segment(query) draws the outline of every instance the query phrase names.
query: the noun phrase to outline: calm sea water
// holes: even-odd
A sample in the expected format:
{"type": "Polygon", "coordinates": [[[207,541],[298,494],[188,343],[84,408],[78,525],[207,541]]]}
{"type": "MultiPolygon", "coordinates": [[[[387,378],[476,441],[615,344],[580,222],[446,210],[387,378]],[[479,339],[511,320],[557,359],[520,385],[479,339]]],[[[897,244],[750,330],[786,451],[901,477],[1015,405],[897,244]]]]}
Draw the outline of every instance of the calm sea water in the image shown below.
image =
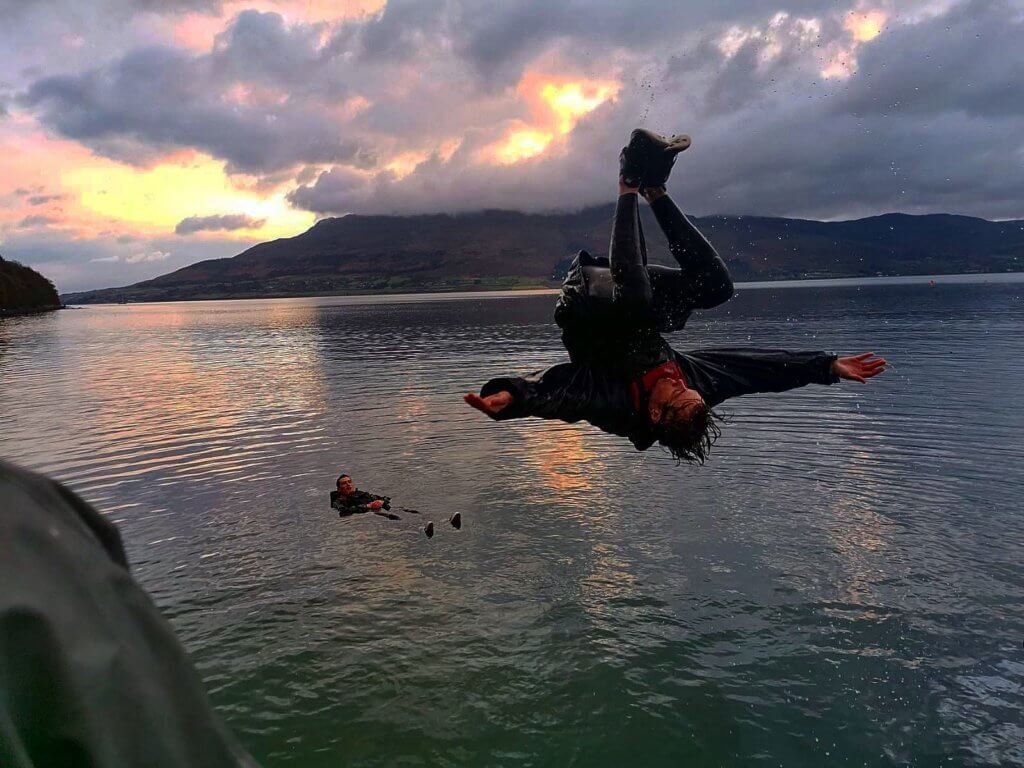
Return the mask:
{"type": "Polygon", "coordinates": [[[676,466],[663,452],[636,453],[626,442],[590,428],[537,421],[493,424],[459,400],[492,374],[536,369],[563,359],[548,296],[343,298],[102,306],[0,321],[0,455],[67,481],[120,524],[138,577],[171,621],[201,671],[215,704],[253,754],[267,766],[1003,765],[1024,763],[1024,386],[1024,282],[746,288],[726,307],[700,315],[672,341],[679,348],[729,344],[878,352],[893,364],[879,380],[731,400],[721,409],[732,418],[707,467],[676,466]],[[342,521],[328,508],[328,492],[341,469],[360,485],[422,512],[392,523],[371,515],[342,521]],[[439,526],[433,540],[421,533],[425,518],[439,526]],[[444,522],[456,511],[464,517],[460,532],[444,522]]]}

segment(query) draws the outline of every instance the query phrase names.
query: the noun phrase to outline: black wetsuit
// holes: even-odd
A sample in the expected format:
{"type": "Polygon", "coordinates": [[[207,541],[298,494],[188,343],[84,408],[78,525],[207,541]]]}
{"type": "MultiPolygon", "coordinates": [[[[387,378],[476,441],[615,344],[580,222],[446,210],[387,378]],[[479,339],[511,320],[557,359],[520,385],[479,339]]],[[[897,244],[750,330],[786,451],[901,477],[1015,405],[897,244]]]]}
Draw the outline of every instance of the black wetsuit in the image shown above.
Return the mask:
{"type": "Polygon", "coordinates": [[[837,355],[828,353],[744,348],[701,349],[686,353],[675,352],[660,334],[682,329],[693,310],[715,307],[732,297],[733,287],[726,266],[708,242],[667,196],[656,199],[651,206],[681,268],[648,266],[638,214],[637,194],[619,196],[608,260],[581,251],[569,269],[554,314],[571,361],[522,377],[498,377],[486,383],[480,392],[483,397],[506,390],[514,395],[513,403],[491,418],[502,420],[532,416],[572,422],[584,420],[605,431],[627,437],[639,451],[648,449],[658,438],[644,408],[638,404],[633,385],[645,372],[674,359],[688,383],[712,407],[731,397],[757,392],[779,392],[812,383],[830,384],[839,380],[830,368],[837,355]]]}
{"type": "Polygon", "coordinates": [[[357,490],[347,496],[342,495],[339,491],[330,491],[331,507],[339,511],[339,516],[343,517],[372,511],[366,506],[372,502],[379,500],[384,502],[383,509],[390,509],[390,497],[376,495],[363,491],[357,490]]]}

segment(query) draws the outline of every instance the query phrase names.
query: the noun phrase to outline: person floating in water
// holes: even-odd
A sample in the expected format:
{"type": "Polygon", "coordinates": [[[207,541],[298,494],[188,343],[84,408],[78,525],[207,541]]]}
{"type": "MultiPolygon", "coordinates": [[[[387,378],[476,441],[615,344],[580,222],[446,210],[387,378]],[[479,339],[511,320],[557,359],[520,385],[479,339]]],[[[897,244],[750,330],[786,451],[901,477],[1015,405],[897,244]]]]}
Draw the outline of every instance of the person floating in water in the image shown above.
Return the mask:
{"type": "Polygon", "coordinates": [[[330,493],[331,506],[338,511],[340,517],[346,517],[356,514],[371,512],[390,519],[400,519],[398,515],[390,514],[390,497],[380,496],[363,491],[357,489],[351,477],[347,474],[341,474],[336,481],[336,490],[330,493]]]}
{"type": "MultiPolygon", "coordinates": [[[[331,506],[338,511],[340,518],[370,512],[391,520],[401,520],[400,516],[391,512],[391,497],[377,495],[358,490],[349,474],[341,474],[336,481],[336,490],[330,493],[331,506]]],[[[461,513],[454,513],[447,521],[458,531],[462,527],[461,513]]],[[[434,525],[432,521],[426,524],[424,531],[428,539],[434,536],[434,525]]],[[[400,512],[419,515],[419,510],[401,507],[400,512]]]]}
{"type": "Polygon", "coordinates": [[[677,460],[703,464],[719,432],[713,408],[727,399],[756,392],[781,392],[813,383],[827,385],[844,379],[862,382],[885,371],[886,361],[870,352],[842,357],[828,352],[746,348],[708,348],[682,353],[671,348],[661,334],[681,330],[694,310],[715,308],[733,296],[733,285],[727,267],[710,244],[669,197],[665,185],[677,155],[691,145],[688,136],[663,137],[638,128],[620,155],[619,191],[608,258],[595,257],[581,250],[566,275],[554,314],[571,361],[525,376],[504,376],[489,380],[478,393],[467,393],[463,400],[495,420],[535,417],[573,422],[585,421],[609,433],[626,437],[642,452],[657,443],[667,448],[677,460]],[[649,203],[680,268],[649,265],[639,218],[639,195],[649,203]]]}

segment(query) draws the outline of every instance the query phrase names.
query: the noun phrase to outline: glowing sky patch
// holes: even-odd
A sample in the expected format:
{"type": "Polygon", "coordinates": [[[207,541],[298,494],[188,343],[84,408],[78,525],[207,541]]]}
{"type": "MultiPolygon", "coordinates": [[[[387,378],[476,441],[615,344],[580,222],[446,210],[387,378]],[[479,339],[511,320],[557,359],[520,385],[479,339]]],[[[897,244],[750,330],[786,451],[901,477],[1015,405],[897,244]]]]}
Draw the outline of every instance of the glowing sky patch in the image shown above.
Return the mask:
{"type": "Polygon", "coordinates": [[[554,138],[553,134],[532,129],[513,130],[505,140],[493,149],[493,158],[497,163],[505,165],[514,164],[541,154],[548,146],[554,138]]]}
{"type": "Polygon", "coordinates": [[[887,18],[887,14],[880,10],[849,12],[842,23],[850,39],[849,44],[834,44],[820,73],[825,79],[847,79],[855,73],[857,66],[856,50],[859,46],[874,39],[883,31],[887,18]]]}
{"type": "Polygon", "coordinates": [[[203,155],[195,155],[191,161],[164,163],[148,170],[138,169],[108,161],[98,161],[69,169],[61,175],[62,186],[74,194],[81,208],[109,220],[133,226],[136,231],[150,235],[170,234],[181,220],[192,216],[242,214],[265,222],[260,228],[204,233],[204,236],[235,239],[271,238],[295,235],[312,225],[315,219],[312,213],[294,210],[287,202],[283,192],[267,195],[245,192],[233,184],[224,172],[223,163],[203,155]]]}
{"type": "Polygon", "coordinates": [[[413,172],[417,166],[429,158],[431,153],[427,151],[412,151],[397,154],[383,167],[392,173],[396,179],[401,179],[413,172]]]}
{"type": "Polygon", "coordinates": [[[622,87],[615,81],[575,79],[528,71],[517,84],[517,91],[525,102],[531,114],[531,123],[518,122],[502,140],[486,148],[481,154],[482,160],[503,165],[511,165],[537,156],[552,146],[556,139],[568,135],[580,120],[609,100],[614,100],[622,87]]]}
{"type": "Polygon", "coordinates": [[[862,12],[851,12],[844,21],[844,26],[856,42],[866,42],[872,40],[881,33],[888,17],[883,11],[877,10],[862,12]]]}
{"type": "Polygon", "coordinates": [[[569,133],[581,117],[595,109],[618,92],[618,84],[573,82],[560,84],[548,83],[541,90],[541,97],[549,106],[556,117],[556,128],[561,133],[569,133]]]}

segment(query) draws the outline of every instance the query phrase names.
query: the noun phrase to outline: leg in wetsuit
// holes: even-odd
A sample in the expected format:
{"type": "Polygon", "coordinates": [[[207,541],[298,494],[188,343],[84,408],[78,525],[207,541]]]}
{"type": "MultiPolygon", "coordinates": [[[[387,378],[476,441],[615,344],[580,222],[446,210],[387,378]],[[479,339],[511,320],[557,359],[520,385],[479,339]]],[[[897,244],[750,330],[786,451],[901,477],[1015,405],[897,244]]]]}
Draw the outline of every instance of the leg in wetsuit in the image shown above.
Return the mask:
{"type": "MultiPolygon", "coordinates": [[[[711,244],[682,212],[663,188],[643,190],[659,224],[668,241],[670,251],[680,266],[674,284],[665,286],[666,293],[675,294],[677,303],[688,304],[690,309],[710,309],[727,301],[733,295],[733,285],[728,269],[711,244]]],[[[673,296],[665,296],[665,303],[673,303],[673,296]]],[[[661,272],[656,267],[656,274],[661,272]]]]}
{"type": "Polygon", "coordinates": [[[669,242],[670,251],[680,267],[647,266],[647,253],[639,216],[639,196],[635,193],[620,194],[616,206],[608,258],[596,258],[583,251],[573,263],[565,280],[555,311],[556,322],[563,329],[563,342],[574,361],[606,364],[612,348],[653,346],[654,341],[644,337],[680,330],[694,309],[706,309],[719,305],[731,297],[733,288],[727,267],[710,244],[682,212],[662,187],[644,191],[659,224],[669,242]]]}
{"type": "Polygon", "coordinates": [[[656,266],[648,267],[645,241],[640,221],[638,196],[634,194],[619,195],[609,253],[609,263],[613,287],[612,295],[615,302],[633,311],[648,305],[653,312],[653,319],[662,330],[679,330],[692,309],[709,309],[731,298],[733,288],[728,269],[713,247],[682,212],[663,188],[644,190],[657,220],[669,243],[670,252],[680,265],[679,269],[656,266]]]}

